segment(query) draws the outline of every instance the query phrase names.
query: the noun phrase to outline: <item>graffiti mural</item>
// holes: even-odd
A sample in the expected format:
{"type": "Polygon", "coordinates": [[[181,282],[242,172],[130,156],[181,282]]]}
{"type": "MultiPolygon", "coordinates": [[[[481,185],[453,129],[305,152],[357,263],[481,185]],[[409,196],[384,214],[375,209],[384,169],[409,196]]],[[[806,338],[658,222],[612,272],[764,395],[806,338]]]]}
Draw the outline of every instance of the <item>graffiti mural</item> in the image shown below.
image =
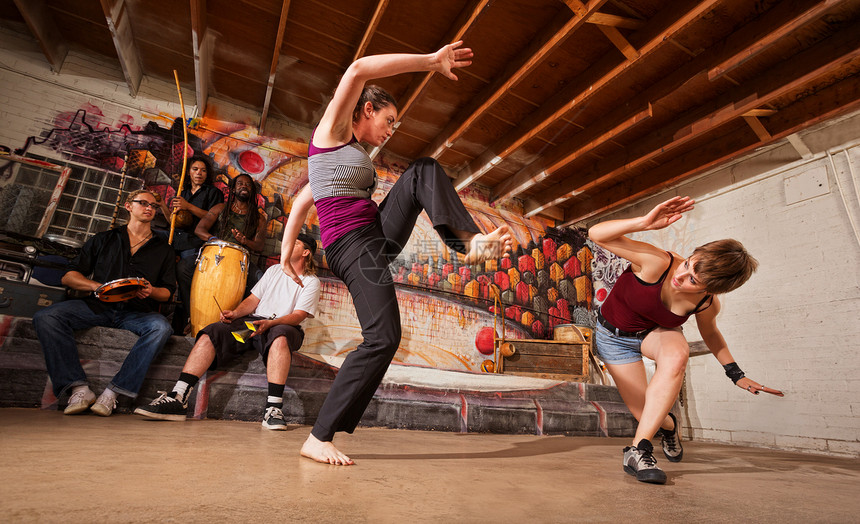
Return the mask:
{"type": "MultiPolygon", "coordinates": [[[[494,323],[494,289],[503,303],[508,335],[517,338],[551,338],[555,326],[566,323],[589,323],[594,295],[591,278],[593,253],[583,231],[554,228],[550,219],[526,219],[517,203],[492,204],[480,189],[470,188],[461,193],[464,203],[480,227],[488,231],[507,223],[516,239],[512,255],[468,266],[439,239],[425,215],[421,215],[408,245],[391,267],[401,305],[404,336],[395,361],[450,369],[479,370],[484,356],[476,348],[477,333],[494,323]]],[[[253,126],[203,117],[188,121],[188,145],[183,144],[182,121],[171,114],[132,115],[118,108],[86,104],[76,110],[58,113],[39,136],[30,137],[15,153],[39,155],[102,169],[108,177],[124,171],[125,176],[169,199],[176,194],[183,158],[196,154],[207,156],[214,165],[216,186],[226,193],[229,182],[240,174],[249,174],[260,188],[258,203],[267,216],[267,242],[258,262],[261,268],[279,262],[280,238],[295,196],[307,181],[307,138],[277,138],[261,136],[253,126]]],[[[338,357],[354,348],[361,335],[349,295],[343,285],[326,270],[325,251],[319,248],[317,255],[324,283],[320,317],[310,322],[304,350],[338,357]]],[[[380,186],[373,198],[379,202],[408,164],[382,154],[376,161],[380,186]]],[[[306,225],[310,234],[320,237],[316,213],[310,212],[306,225]]]]}

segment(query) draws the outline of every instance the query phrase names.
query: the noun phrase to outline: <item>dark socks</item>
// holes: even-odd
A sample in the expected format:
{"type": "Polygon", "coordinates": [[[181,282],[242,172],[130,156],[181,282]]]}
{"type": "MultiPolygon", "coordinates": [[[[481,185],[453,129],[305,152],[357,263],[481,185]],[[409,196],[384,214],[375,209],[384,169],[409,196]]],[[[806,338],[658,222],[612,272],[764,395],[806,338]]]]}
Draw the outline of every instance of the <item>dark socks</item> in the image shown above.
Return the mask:
{"type": "Polygon", "coordinates": [[[271,407],[276,407],[280,409],[283,405],[283,393],[285,389],[285,384],[276,384],[269,382],[268,385],[268,396],[267,401],[266,408],[271,407]]]}

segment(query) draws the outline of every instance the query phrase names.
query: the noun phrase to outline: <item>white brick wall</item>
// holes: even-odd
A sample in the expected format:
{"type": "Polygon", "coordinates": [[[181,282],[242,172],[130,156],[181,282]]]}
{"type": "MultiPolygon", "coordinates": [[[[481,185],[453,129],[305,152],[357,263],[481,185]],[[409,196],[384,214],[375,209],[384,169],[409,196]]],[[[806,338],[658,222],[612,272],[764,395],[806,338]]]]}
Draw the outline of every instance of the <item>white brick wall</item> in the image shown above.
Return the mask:
{"type": "MultiPolygon", "coordinates": [[[[181,113],[175,84],[146,78],[142,81],[137,97],[131,97],[119,66],[108,60],[99,60],[70,50],[59,74],[54,74],[33,39],[0,27],[0,143],[13,149],[23,146],[28,136],[37,135],[56,115],[90,103],[101,108],[107,116],[109,111],[118,115],[126,112],[177,115],[181,113]]],[[[182,87],[187,117],[194,117],[196,102],[192,79],[184,79],[182,87]]]]}
{"type": "MultiPolygon", "coordinates": [[[[856,220],[860,221],[860,205],[849,177],[847,161],[841,147],[849,147],[856,175],[860,177],[860,112],[801,134],[817,157],[804,163],[786,142],[605,218],[635,216],[648,211],[653,205],[674,195],[689,195],[697,200],[695,211],[668,230],[636,236],[687,255],[697,246],[712,240],[731,237],[740,240],[760,262],[760,269],[744,287],[722,297],[723,308],[717,322],[736,360],[751,379],[786,392],[784,399],[766,395],[752,396],[732,384],[711,354],[691,358],[688,367],[683,415],[686,433],[698,439],[860,456],[860,284],[860,250],[841,199],[830,160],[822,153],[828,148],[839,150],[833,159],[856,220]],[[784,179],[826,166],[830,189],[827,194],[787,205],[784,179]]],[[[701,340],[693,319],[684,326],[688,340],[701,340]]]]}

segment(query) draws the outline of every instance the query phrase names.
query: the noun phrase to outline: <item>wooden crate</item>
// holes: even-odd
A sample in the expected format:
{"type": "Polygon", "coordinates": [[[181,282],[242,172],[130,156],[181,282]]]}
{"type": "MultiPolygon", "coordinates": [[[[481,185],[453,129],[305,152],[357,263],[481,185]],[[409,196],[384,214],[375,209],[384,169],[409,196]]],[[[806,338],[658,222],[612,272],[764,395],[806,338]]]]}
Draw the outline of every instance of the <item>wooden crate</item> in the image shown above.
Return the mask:
{"type": "Polygon", "coordinates": [[[589,377],[589,353],[591,346],[591,330],[581,329],[586,338],[574,342],[553,340],[506,340],[505,344],[510,344],[514,350],[514,354],[508,357],[504,357],[503,373],[569,381],[587,381],[589,377]]]}

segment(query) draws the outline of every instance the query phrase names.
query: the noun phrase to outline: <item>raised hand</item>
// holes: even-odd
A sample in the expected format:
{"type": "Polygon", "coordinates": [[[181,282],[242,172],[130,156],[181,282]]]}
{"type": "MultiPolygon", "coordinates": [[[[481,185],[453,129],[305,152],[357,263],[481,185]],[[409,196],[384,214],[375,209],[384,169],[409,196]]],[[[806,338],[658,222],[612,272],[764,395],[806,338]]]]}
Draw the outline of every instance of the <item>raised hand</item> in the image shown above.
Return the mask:
{"type": "Polygon", "coordinates": [[[662,229],[682,218],[682,214],[693,209],[695,201],[686,196],[684,197],[676,196],[654,207],[648,214],[643,217],[642,230],[655,230],[662,229]]]}
{"type": "Polygon", "coordinates": [[[459,79],[451,70],[455,68],[470,66],[472,62],[469,59],[473,57],[473,51],[469,48],[458,48],[463,44],[463,40],[444,46],[433,55],[437,63],[436,71],[455,81],[459,79]]]}

